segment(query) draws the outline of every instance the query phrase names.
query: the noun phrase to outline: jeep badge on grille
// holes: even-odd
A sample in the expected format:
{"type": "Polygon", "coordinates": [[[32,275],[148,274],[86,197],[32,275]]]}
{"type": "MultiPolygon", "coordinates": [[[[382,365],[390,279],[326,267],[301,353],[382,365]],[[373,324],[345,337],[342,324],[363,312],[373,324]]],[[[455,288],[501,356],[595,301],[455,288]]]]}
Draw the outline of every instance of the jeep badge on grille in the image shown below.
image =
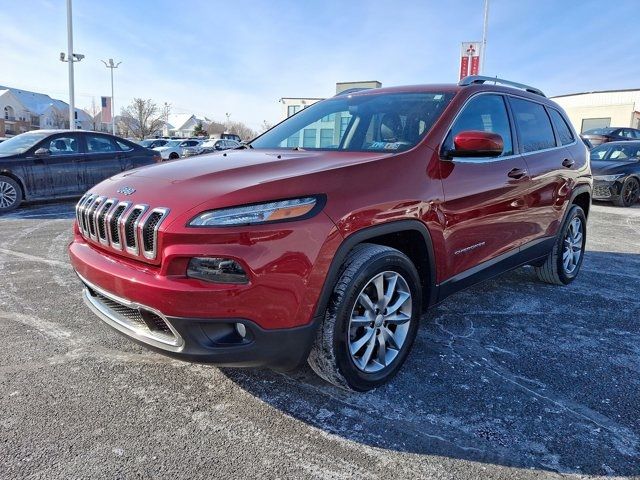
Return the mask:
{"type": "Polygon", "coordinates": [[[120,193],[127,196],[132,194],[137,190],[133,188],[128,186],[125,186],[117,190],[117,193],[120,193]]]}

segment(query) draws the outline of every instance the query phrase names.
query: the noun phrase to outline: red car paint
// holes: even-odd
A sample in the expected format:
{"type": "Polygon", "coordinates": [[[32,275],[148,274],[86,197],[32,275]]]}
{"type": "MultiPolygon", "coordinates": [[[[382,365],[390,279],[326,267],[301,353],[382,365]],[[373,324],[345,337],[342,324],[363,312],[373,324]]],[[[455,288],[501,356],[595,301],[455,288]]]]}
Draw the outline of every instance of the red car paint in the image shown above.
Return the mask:
{"type": "Polygon", "coordinates": [[[433,247],[435,278],[431,279],[430,306],[451,292],[439,287],[514,249],[557,232],[567,206],[580,187],[591,188],[587,151],[576,135],[575,143],[532,154],[518,154],[489,163],[452,162],[442,157],[441,145],[454,119],[469,98],[485,91],[528,99],[559,109],[554,103],[541,96],[510,88],[490,85],[452,86],[438,85],[394,88],[362,92],[355,95],[377,95],[393,92],[447,92],[455,95],[428,133],[415,147],[400,153],[360,153],[344,151],[234,150],[125,172],[95,186],[89,193],[171,209],[158,231],[158,258],[151,260],[115,250],[83,236],[76,225],[69,251],[73,267],[86,282],[114,295],[158,311],[167,316],[215,322],[224,319],[245,319],[268,331],[310,325],[320,313],[321,301],[337,252],[347,239],[369,227],[409,220],[419,222],[428,230],[433,247]],[[319,214],[303,220],[251,226],[194,228],[186,225],[192,218],[203,211],[317,194],[326,196],[326,204],[319,214]],[[211,256],[235,259],[250,276],[247,284],[214,284],[185,276],[189,258],[211,256]],[[123,186],[135,187],[135,193],[127,197],[116,192],[123,186]],[[567,159],[573,163],[569,168],[562,165],[567,159]]]}

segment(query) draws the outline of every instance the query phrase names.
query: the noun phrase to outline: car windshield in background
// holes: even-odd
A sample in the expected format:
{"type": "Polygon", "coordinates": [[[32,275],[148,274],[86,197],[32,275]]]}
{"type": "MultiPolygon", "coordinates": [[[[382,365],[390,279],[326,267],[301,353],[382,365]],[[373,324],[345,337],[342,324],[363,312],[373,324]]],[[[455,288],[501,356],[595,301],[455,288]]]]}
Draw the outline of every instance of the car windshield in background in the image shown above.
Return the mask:
{"type": "Polygon", "coordinates": [[[139,142],[139,146],[140,145],[144,147],[149,147],[157,141],[154,139],[146,139],[148,140],[143,140],[139,142]]]}
{"type": "Polygon", "coordinates": [[[602,145],[591,150],[590,155],[591,160],[608,161],[623,161],[627,160],[632,161],[638,160],[640,156],[640,144],[635,143],[632,145],[602,145]]]}
{"type": "Polygon", "coordinates": [[[394,93],[388,94],[345,95],[319,102],[301,111],[270,130],[250,143],[253,148],[262,149],[289,149],[394,152],[404,151],[416,145],[426,134],[452,98],[452,94],[438,93],[394,93]]]}
{"type": "Polygon", "coordinates": [[[163,147],[168,147],[170,148],[178,146],[183,142],[180,140],[172,140],[174,141],[170,141],[163,145],[163,147]]]}
{"type": "Polygon", "coordinates": [[[24,153],[24,152],[49,135],[48,133],[38,132],[32,132],[18,135],[0,143],[0,157],[14,155],[24,153]]]}
{"type": "Polygon", "coordinates": [[[597,128],[589,130],[588,130],[583,133],[583,135],[607,135],[612,133],[615,129],[613,128],[597,128]]]}

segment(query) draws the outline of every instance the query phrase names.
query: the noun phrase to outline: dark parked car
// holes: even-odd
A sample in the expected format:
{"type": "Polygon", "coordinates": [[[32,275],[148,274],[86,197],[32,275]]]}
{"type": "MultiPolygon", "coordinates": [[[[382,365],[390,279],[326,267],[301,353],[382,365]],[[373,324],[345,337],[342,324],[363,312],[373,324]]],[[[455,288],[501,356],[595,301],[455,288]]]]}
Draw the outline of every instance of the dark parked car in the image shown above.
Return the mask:
{"type": "Polygon", "coordinates": [[[608,128],[598,128],[585,131],[581,136],[589,141],[594,147],[604,143],[615,141],[640,140],[640,130],[631,128],[606,127],[608,128]]]}
{"type": "Polygon", "coordinates": [[[640,196],[640,140],[630,142],[618,142],[608,143],[595,148],[590,152],[592,169],[594,181],[593,198],[597,200],[611,201],[618,206],[628,207],[636,204],[640,196]]]}
{"type": "Polygon", "coordinates": [[[122,171],[161,161],[158,153],[116,136],[95,132],[59,130],[37,130],[18,135],[0,144],[0,214],[17,208],[23,200],[46,199],[79,196],[94,185],[122,171]]]}

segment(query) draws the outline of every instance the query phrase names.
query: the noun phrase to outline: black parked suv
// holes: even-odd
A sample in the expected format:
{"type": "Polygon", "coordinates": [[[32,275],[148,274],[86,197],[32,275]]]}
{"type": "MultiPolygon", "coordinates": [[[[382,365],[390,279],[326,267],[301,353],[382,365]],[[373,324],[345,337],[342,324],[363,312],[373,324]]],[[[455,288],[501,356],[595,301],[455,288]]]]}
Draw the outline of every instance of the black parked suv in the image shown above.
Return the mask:
{"type": "Polygon", "coordinates": [[[122,171],[162,161],[158,153],[116,136],[95,132],[59,130],[37,130],[18,135],[0,144],[0,214],[17,208],[23,200],[46,199],[79,196],[94,185],[122,171]]]}

